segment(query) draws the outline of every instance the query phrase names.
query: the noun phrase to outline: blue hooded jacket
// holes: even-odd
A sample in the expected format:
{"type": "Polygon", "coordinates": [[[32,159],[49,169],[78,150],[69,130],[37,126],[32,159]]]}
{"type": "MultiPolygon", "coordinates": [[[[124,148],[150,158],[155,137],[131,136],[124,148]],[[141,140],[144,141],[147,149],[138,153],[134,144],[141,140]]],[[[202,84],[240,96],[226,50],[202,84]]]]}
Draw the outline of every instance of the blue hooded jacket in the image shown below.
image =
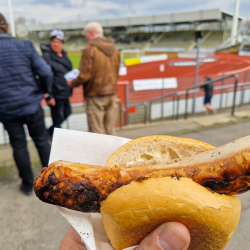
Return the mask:
{"type": "Polygon", "coordinates": [[[38,111],[44,93],[52,94],[51,93],[53,78],[53,74],[51,68],[45,61],[36,51],[33,45],[30,41],[22,41],[14,38],[8,34],[0,31],[0,122],[10,122],[34,113],[38,111]],[[35,78],[38,76],[39,80],[35,78]]]}

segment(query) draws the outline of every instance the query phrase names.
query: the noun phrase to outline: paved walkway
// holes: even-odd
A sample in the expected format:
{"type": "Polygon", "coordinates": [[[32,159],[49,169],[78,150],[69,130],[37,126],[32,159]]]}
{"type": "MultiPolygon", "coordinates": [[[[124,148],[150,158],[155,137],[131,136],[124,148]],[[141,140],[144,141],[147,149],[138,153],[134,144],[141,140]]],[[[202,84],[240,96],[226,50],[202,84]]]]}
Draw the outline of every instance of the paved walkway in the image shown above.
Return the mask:
{"type": "Polygon", "coordinates": [[[133,139],[144,136],[157,134],[162,135],[177,135],[182,134],[193,131],[199,131],[214,126],[222,126],[228,124],[236,123],[240,122],[244,120],[250,119],[250,106],[245,106],[241,110],[237,111],[233,117],[229,115],[229,112],[221,113],[205,116],[200,116],[190,117],[186,120],[182,119],[175,121],[160,122],[156,123],[135,125],[131,126],[127,126],[125,129],[117,130],[117,136],[125,137],[133,139]]]}
{"type": "MultiPolygon", "coordinates": [[[[49,205],[39,201],[34,195],[27,197],[18,191],[18,185],[20,181],[14,168],[9,166],[13,165],[11,148],[8,146],[0,146],[0,153],[1,162],[0,173],[0,195],[1,199],[0,206],[0,240],[1,250],[42,250],[46,249],[59,250],[60,243],[69,226],[68,222],[60,215],[55,206],[49,205]]],[[[236,112],[237,117],[229,117],[228,113],[224,114],[217,114],[205,117],[198,117],[190,118],[186,121],[183,120],[160,123],[144,126],[137,126],[117,131],[118,136],[133,138],[155,134],[176,134],[182,136],[196,139],[218,146],[233,140],[250,134],[249,128],[250,126],[250,111],[246,110],[236,112]]],[[[240,195],[242,199],[242,213],[240,222],[237,230],[226,250],[244,250],[249,249],[250,241],[249,230],[250,232],[250,192],[240,195]]],[[[29,142],[30,153],[33,160],[34,165],[39,165],[38,158],[32,142],[29,142]]],[[[34,168],[35,175],[38,175],[41,169],[40,167],[34,168]]]]}

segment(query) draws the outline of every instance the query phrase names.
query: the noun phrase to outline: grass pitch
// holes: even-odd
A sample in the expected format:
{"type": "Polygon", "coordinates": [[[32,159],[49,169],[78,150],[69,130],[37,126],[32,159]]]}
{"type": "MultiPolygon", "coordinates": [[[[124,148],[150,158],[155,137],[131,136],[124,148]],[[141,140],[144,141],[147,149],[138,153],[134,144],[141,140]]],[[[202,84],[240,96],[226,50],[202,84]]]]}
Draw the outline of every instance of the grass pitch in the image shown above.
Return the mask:
{"type": "Polygon", "coordinates": [[[73,69],[78,69],[79,67],[81,57],[81,53],[77,54],[79,53],[68,53],[68,56],[72,64],[73,69]]]}
{"type": "MultiPolygon", "coordinates": [[[[81,53],[72,53],[68,52],[68,56],[72,63],[72,65],[74,69],[78,69],[79,67],[81,57],[81,53]]],[[[130,58],[134,58],[141,57],[139,56],[135,53],[136,54],[124,54],[123,56],[123,60],[130,58]]],[[[170,58],[177,57],[177,54],[167,54],[169,59],[170,58]]],[[[121,61],[122,63],[122,59],[121,57],[121,61]]]]}

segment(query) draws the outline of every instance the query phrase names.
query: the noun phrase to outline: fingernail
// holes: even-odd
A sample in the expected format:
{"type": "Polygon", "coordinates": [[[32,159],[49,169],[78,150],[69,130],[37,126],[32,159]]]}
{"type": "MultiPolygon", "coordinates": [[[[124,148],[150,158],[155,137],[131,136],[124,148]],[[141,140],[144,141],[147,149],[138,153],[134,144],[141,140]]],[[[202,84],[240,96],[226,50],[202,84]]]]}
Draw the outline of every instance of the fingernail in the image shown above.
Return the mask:
{"type": "Polygon", "coordinates": [[[174,228],[170,226],[167,226],[161,233],[159,236],[159,243],[162,249],[165,250],[182,250],[186,244],[186,241],[180,233],[174,228]]]}

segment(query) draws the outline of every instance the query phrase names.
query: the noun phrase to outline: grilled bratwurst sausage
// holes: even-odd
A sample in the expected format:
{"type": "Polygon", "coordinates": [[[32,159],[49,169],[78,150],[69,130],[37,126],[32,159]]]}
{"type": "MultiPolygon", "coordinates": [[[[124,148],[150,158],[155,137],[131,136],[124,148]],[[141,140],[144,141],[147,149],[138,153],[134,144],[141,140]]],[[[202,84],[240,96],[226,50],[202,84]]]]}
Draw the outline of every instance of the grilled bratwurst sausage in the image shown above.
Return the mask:
{"type": "Polygon", "coordinates": [[[43,201],[49,203],[84,212],[99,212],[101,203],[111,193],[120,187],[128,184],[134,181],[142,181],[150,178],[173,177],[185,177],[189,178],[212,191],[222,194],[233,195],[245,192],[250,189],[250,136],[248,136],[224,145],[215,149],[191,156],[173,160],[171,162],[145,166],[128,168],[115,166],[111,168],[87,165],[83,164],[60,161],[54,162],[48,166],[34,182],[34,187],[36,195],[43,201]]]}

